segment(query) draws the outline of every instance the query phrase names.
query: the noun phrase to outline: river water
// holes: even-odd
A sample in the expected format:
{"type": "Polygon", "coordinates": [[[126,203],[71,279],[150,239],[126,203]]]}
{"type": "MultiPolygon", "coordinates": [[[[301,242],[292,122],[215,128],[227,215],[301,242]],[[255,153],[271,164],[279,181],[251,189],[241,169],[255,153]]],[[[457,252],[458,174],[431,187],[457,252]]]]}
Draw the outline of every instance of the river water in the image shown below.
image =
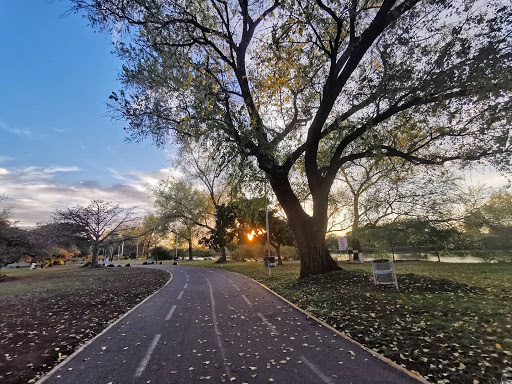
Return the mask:
{"type": "MultiPolygon", "coordinates": [[[[471,256],[440,256],[441,262],[452,263],[480,263],[487,261],[479,257],[471,256]]],[[[426,261],[437,262],[439,258],[435,255],[429,254],[422,254],[421,256],[417,254],[395,254],[395,260],[422,261],[426,261]]],[[[349,261],[349,255],[344,253],[342,254],[331,254],[337,261],[349,261]]],[[[363,254],[364,261],[371,261],[375,259],[380,259],[384,257],[380,255],[370,254],[363,254]]],[[[392,255],[391,254],[386,257],[391,259],[392,255]]]]}

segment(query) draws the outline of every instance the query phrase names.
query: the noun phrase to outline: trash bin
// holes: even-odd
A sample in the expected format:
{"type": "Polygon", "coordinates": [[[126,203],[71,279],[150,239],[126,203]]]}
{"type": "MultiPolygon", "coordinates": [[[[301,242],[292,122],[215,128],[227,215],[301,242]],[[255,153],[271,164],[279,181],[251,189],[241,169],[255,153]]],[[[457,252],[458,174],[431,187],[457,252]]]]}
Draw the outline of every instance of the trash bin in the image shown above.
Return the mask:
{"type": "Polygon", "coordinates": [[[267,268],[272,268],[276,266],[276,257],[274,256],[268,256],[264,257],[264,267],[267,268]]]}
{"type": "Polygon", "coordinates": [[[372,261],[372,265],[374,284],[377,285],[394,285],[398,291],[398,285],[395,271],[393,261],[389,259],[378,259],[372,261]]]}

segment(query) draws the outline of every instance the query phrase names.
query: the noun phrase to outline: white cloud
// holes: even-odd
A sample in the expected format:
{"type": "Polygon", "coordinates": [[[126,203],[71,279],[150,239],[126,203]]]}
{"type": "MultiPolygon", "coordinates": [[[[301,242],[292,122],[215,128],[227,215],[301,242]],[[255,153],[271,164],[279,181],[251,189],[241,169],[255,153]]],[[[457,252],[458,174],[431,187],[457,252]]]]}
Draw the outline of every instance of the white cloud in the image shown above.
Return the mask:
{"type": "Polygon", "coordinates": [[[15,127],[13,127],[7,123],[3,122],[0,121],[0,130],[13,134],[21,136],[29,136],[31,135],[31,131],[27,129],[23,129],[15,127]]]}
{"type": "Polygon", "coordinates": [[[29,167],[19,168],[13,169],[11,173],[13,175],[12,179],[14,179],[18,182],[25,183],[32,183],[36,181],[47,180],[51,180],[54,176],[55,173],[62,172],[76,171],[81,169],[75,166],[53,166],[45,168],[34,166],[27,166],[29,167]]]}
{"type": "Polygon", "coordinates": [[[70,185],[59,182],[57,178],[60,172],[79,171],[77,166],[54,166],[46,168],[31,166],[23,168],[0,168],[0,195],[4,194],[8,197],[9,204],[12,208],[13,220],[18,221],[20,225],[27,226],[42,222],[51,220],[52,212],[56,209],[62,209],[77,205],[88,205],[91,199],[101,199],[120,204],[125,207],[136,206],[136,212],[138,216],[143,216],[153,211],[153,199],[148,195],[147,186],[156,185],[158,181],[173,176],[180,176],[180,172],[170,169],[162,169],[154,173],[146,173],[138,171],[126,172],[119,172],[113,169],[110,170],[118,182],[107,185],[103,185],[94,180],[84,180],[70,185]]]}
{"type": "Polygon", "coordinates": [[[67,172],[72,172],[81,170],[79,167],[75,166],[53,166],[43,169],[43,172],[46,173],[67,172]]]}
{"type": "Polygon", "coordinates": [[[0,155],[0,163],[4,163],[15,159],[16,158],[8,156],[0,155]]]}

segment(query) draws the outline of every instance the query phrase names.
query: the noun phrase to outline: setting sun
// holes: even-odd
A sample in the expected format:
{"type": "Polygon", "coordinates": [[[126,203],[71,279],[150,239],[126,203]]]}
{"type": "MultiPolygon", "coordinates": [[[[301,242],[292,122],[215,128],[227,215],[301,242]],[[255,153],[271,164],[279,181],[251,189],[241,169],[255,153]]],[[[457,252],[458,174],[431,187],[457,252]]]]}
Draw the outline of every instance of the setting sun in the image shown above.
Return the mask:
{"type": "Polygon", "coordinates": [[[247,237],[249,241],[252,241],[255,236],[258,236],[263,234],[267,232],[263,229],[257,229],[255,232],[254,228],[250,233],[247,234],[247,237]]]}

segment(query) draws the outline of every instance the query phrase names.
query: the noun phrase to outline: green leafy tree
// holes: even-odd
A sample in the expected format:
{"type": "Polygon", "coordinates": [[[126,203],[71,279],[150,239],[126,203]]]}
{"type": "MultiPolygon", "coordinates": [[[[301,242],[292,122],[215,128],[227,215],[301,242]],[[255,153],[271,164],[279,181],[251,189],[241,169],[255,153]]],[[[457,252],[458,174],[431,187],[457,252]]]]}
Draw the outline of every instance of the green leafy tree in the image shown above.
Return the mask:
{"type": "Polygon", "coordinates": [[[220,256],[218,262],[221,263],[226,262],[226,247],[228,243],[232,242],[236,235],[235,227],[236,219],[238,215],[238,210],[232,202],[227,204],[220,204],[216,207],[215,214],[215,227],[209,230],[206,236],[201,239],[202,243],[220,253],[220,256]]]}
{"type": "Polygon", "coordinates": [[[214,210],[208,195],[194,187],[192,183],[181,179],[173,180],[160,181],[158,185],[152,189],[152,193],[155,198],[155,205],[160,221],[177,230],[181,236],[185,237],[188,243],[189,260],[193,260],[193,249],[192,245],[193,239],[199,228],[210,230],[214,229],[210,224],[214,210]]]}
{"type": "Polygon", "coordinates": [[[26,253],[29,248],[29,244],[26,231],[14,225],[7,221],[2,221],[0,224],[0,267],[17,261],[26,253]]]}
{"type": "Polygon", "coordinates": [[[490,249],[499,249],[508,250],[512,248],[512,194],[507,191],[502,191],[493,194],[479,206],[471,210],[464,220],[464,226],[467,233],[480,240],[485,248],[490,249]]]}
{"type": "Polygon", "coordinates": [[[412,221],[408,223],[408,242],[413,244],[426,245],[435,252],[439,262],[441,261],[440,256],[441,252],[455,248],[458,243],[459,243],[460,233],[455,226],[448,222],[418,221],[412,221]]]}
{"type": "MultiPolygon", "coordinates": [[[[485,6],[476,1],[383,0],[378,2],[343,0],[339,1],[263,0],[258,2],[207,0],[176,0],[165,2],[150,0],[72,0],[77,11],[84,11],[93,25],[106,29],[114,26],[130,35],[117,49],[125,63],[120,77],[125,89],[110,96],[112,109],[128,121],[128,134],[133,140],[151,138],[159,145],[171,140],[181,143],[188,138],[207,134],[236,147],[241,155],[255,158],[260,169],[264,171],[295,235],[297,249],[301,262],[300,278],[340,268],[329,255],[325,242],[328,219],[328,198],[339,169],[350,161],[382,157],[401,158],[411,163],[436,165],[448,162],[486,161],[503,169],[510,167],[510,133],[512,45],[511,23],[512,5],[496,0],[485,1],[485,6]],[[312,202],[311,211],[303,207],[290,177],[297,170],[304,175],[312,202]]],[[[214,153],[218,148],[207,148],[214,153]]]]}
{"type": "Polygon", "coordinates": [[[389,251],[392,253],[393,260],[395,260],[395,253],[397,246],[407,244],[407,240],[409,239],[409,222],[402,220],[397,220],[397,221],[386,223],[376,226],[370,224],[358,229],[356,232],[351,233],[351,237],[356,237],[362,241],[365,245],[372,245],[379,249],[389,251]]]}
{"type": "MultiPolygon", "coordinates": [[[[266,217],[265,210],[266,198],[254,198],[252,199],[245,199],[237,200],[236,204],[239,209],[239,213],[238,222],[240,231],[238,236],[245,239],[249,233],[253,241],[258,242],[265,245],[267,241],[266,226],[266,217]]],[[[293,234],[286,221],[276,216],[276,211],[271,209],[268,211],[269,229],[269,243],[275,250],[277,257],[277,264],[282,266],[281,250],[281,246],[286,245],[294,245],[295,239],[293,234]]]]}
{"type": "Polygon", "coordinates": [[[47,259],[51,259],[53,255],[57,253],[62,249],[67,251],[74,250],[76,244],[80,243],[82,239],[79,234],[79,229],[66,223],[39,223],[37,226],[26,231],[27,238],[29,246],[25,253],[32,258],[32,261],[41,261],[47,259]]]}

